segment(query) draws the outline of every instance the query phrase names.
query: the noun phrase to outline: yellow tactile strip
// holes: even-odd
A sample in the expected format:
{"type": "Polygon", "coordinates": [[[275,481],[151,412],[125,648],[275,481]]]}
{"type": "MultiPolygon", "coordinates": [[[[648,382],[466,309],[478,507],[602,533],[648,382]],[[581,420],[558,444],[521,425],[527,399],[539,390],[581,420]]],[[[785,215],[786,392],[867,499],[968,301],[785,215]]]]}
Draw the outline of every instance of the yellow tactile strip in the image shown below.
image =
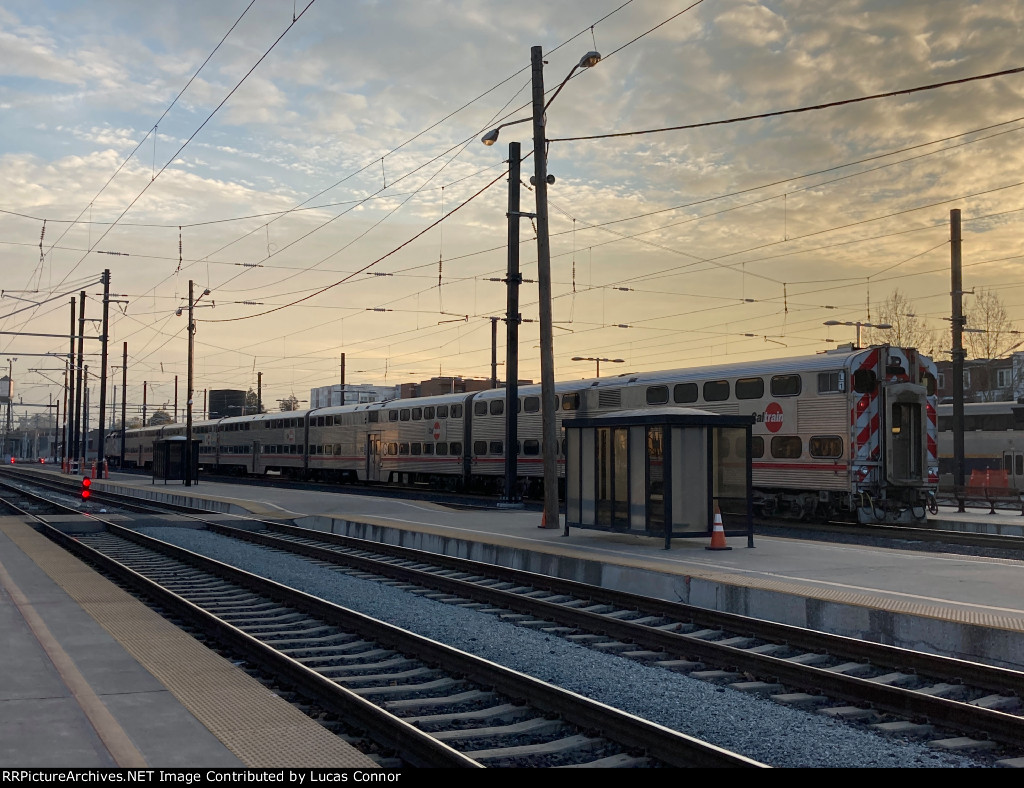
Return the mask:
{"type": "Polygon", "coordinates": [[[375,762],[301,713],[234,665],[213,652],[24,523],[13,518],[0,518],[0,529],[77,602],[249,768],[376,768],[375,762]]]}

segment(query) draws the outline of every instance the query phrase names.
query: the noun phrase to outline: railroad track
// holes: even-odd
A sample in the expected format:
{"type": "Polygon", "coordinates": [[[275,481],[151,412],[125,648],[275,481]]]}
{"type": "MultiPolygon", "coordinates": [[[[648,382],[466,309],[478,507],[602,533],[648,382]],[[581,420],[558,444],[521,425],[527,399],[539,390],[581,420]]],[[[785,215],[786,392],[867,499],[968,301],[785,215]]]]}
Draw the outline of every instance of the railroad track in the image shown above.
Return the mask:
{"type": "Polygon", "coordinates": [[[192,624],[298,688],[323,708],[355,720],[411,767],[545,767],[564,766],[633,767],[758,767],[762,764],[363,615],[108,522],[104,532],[68,536],[50,529],[46,535],[192,624]]]}
{"type": "Polygon", "coordinates": [[[580,644],[745,690],[765,694],[783,703],[810,707],[839,719],[866,720],[882,729],[929,737],[937,743],[970,736],[957,744],[998,753],[1006,748],[1018,749],[1024,738],[1024,718],[1020,700],[1024,695],[1024,673],[906,650],[620,592],[501,567],[273,523],[263,523],[259,532],[207,522],[209,530],[339,567],[359,577],[375,577],[444,602],[490,610],[526,626],[560,634],[580,644]]]}
{"type": "Polygon", "coordinates": [[[298,691],[319,708],[357,724],[404,765],[424,767],[553,767],[576,766],[656,768],[661,767],[765,767],[760,763],[546,683],[295,590],[94,517],[107,530],[69,535],[43,524],[44,534],[163,609],[298,691]]]}

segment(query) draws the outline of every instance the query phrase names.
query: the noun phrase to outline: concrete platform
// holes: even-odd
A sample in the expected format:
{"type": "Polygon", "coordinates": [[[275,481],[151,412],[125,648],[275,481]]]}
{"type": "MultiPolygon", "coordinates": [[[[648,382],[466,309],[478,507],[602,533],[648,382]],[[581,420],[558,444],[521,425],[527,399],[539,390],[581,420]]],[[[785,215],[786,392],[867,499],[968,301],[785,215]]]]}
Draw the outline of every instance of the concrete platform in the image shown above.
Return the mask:
{"type": "MultiPolygon", "coordinates": [[[[159,500],[201,502],[220,512],[257,515],[312,528],[489,562],[682,602],[1015,669],[1024,669],[1024,561],[949,555],[758,536],[753,549],[746,548],[746,538],[729,538],[730,552],[708,552],[704,540],[675,540],[667,552],[660,538],[574,529],[565,537],[561,529],[539,529],[540,514],[518,510],[457,510],[430,503],[330,492],[322,492],[205,482],[191,488],[151,483],[144,477],[113,474],[109,481],[97,482],[96,486],[159,500]]],[[[955,518],[945,509],[936,518],[995,528],[1024,519],[1015,513],[975,511],[955,518]]]]}
{"type": "Polygon", "coordinates": [[[0,516],[0,726],[0,763],[6,768],[81,768],[350,767],[375,768],[375,763],[286,703],[231,663],[215,654],[34,530],[19,518],[0,516]]]}

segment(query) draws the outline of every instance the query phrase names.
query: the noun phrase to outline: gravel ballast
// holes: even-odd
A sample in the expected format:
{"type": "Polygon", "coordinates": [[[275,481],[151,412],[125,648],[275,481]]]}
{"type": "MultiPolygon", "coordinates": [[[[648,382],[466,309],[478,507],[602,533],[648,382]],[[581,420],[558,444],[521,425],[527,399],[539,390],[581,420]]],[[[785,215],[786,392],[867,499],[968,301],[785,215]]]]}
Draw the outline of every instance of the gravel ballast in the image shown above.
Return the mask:
{"type": "Polygon", "coordinates": [[[203,531],[167,527],[139,528],[143,533],[240,568],[557,685],[561,687],[775,767],[794,768],[969,768],[989,765],[973,758],[932,750],[923,742],[898,740],[759,697],[603,653],[548,635],[501,621],[495,616],[441,603],[370,580],[359,580],[316,565],[302,558],[282,554],[203,531]]]}

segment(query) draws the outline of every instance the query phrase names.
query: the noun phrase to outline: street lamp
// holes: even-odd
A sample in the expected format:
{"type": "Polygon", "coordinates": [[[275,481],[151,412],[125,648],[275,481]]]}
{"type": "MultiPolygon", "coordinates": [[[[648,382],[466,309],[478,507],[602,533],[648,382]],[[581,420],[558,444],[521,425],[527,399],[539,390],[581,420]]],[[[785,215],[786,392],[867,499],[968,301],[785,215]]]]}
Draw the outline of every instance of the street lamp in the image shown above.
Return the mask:
{"type": "Polygon", "coordinates": [[[624,363],[624,359],[597,358],[595,357],[573,357],[571,361],[591,361],[596,362],[596,377],[600,377],[600,362],[613,363],[624,363]]]}
{"type": "Polygon", "coordinates": [[[888,323],[876,324],[858,321],[844,321],[828,320],[822,325],[831,326],[843,325],[846,326],[856,326],[856,341],[855,346],[860,349],[861,341],[861,327],[880,329],[883,330],[893,329],[892,325],[888,323]]]}
{"type": "MultiPolygon", "coordinates": [[[[210,289],[205,289],[198,299],[194,299],[194,282],[190,280],[189,285],[188,318],[188,353],[187,386],[185,466],[184,486],[192,486],[192,437],[194,346],[195,322],[193,316],[193,311],[203,297],[210,294],[210,289]]],[[[211,303],[200,305],[204,307],[215,307],[215,301],[211,303]]],[[[177,316],[182,316],[183,308],[179,307],[176,311],[177,316]]]]}
{"type": "MultiPolygon", "coordinates": [[[[531,50],[532,88],[532,116],[503,124],[487,133],[482,139],[483,144],[490,146],[496,142],[500,128],[532,120],[533,126],[535,175],[532,180],[535,191],[538,268],[538,288],[541,359],[542,441],[544,489],[543,527],[555,529],[559,527],[560,510],[558,492],[557,455],[558,441],[555,418],[557,405],[555,391],[553,348],[552,303],[547,194],[547,186],[554,181],[548,177],[545,144],[546,109],[579,68],[589,68],[600,62],[601,55],[593,50],[583,56],[561,83],[546,103],[544,99],[543,62],[542,46],[534,46],[531,50]]],[[[509,408],[515,408],[515,403],[508,403],[509,408]]]]}

